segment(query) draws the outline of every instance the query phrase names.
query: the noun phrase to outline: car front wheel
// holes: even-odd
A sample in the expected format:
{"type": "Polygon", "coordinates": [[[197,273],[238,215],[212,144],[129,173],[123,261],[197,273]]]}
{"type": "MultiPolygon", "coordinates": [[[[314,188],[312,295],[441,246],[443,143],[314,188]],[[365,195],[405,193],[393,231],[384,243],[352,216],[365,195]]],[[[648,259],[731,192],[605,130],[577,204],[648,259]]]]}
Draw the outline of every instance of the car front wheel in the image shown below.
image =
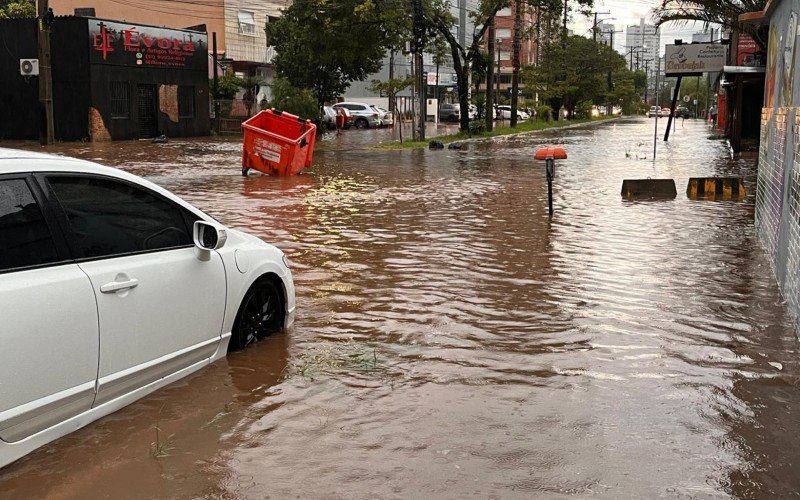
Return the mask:
{"type": "Polygon", "coordinates": [[[281,329],[284,322],[284,313],[281,295],[276,285],[268,279],[262,277],[251,286],[244,298],[234,323],[229,351],[239,350],[281,329]]]}

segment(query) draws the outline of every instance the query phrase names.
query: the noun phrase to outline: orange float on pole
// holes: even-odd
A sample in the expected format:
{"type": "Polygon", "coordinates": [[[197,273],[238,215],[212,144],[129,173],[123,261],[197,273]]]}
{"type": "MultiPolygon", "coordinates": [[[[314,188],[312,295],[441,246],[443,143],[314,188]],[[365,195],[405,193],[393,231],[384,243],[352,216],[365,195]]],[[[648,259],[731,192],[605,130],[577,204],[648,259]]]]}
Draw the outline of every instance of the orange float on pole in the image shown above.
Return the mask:
{"type": "Polygon", "coordinates": [[[546,160],[547,158],[560,159],[567,159],[567,152],[563,147],[559,146],[555,146],[553,147],[549,146],[538,149],[535,154],[535,160],[546,160]]]}
{"type": "Polygon", "coordinates": [[[545,162],[548,187],[548,203],[549,215],[552,217],[554,211],[553,208],[552,183],[555,173],[555,159],[567,159],[567,151],[562,147],[556,146],[554,147],[546,147],[538,149],[535,154],[535,160],[544,160],[545,162]]]}

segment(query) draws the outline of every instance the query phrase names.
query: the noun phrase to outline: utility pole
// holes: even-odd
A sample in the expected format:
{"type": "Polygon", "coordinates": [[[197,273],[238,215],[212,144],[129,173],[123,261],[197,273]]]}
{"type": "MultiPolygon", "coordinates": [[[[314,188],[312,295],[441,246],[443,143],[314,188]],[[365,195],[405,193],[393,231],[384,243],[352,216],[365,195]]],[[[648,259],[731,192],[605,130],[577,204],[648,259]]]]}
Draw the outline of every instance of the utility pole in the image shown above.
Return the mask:
{"type": "MultiPolygon", "coordinates": [[[[496,71],[497,69],[495,86],[496,88],[496,94],[495,103],[500,104],[500,85],[501,67],[501,63],[502,39],[498,38],[496,41],[497,47],[497,64],[496,71]]],[[[504,118],[501,112],[501,120],[504,118]]]]}
{"type": "Polygon", "coordinates": [[[649,104],[648,103],[649,72],[648,72],[650,60],[646,60],[644,61],[645,67],[645,75],[646,79],[645,84],[644,97],[645,105],[649,104]]]}
{"type": "Polygon", "coordinates": [[[513,45],[512,89],[511,100],[511,108],[510,127],[515,128],[517,124],[518,92],[520,61],[521,39],[521,14],[522,4],[521,0],[514,0],[514,22],[513,45]]]}
{"type": "Polygon", "coordinates": [[[45,126],[40,136],[40,142],[44,145],[50,145],[54,143],[54,122],[52,92],[51,49],[50,42],[50,26],[53,20],[53,14],[49,7],[48,0],[38,0],[38,43],[39,75],[39,99],[44,116],[45,126]]]}
{"type": "Polygon", "coordinates": [[[219,136],[221,129],[220,124],[221,124],[219,95],[218,76],[218,69],[217,36],[217,32],[212,32],[212,52],[213,74],[213,87],[212,91],[213,95],[214,125],[214,129],[219,136]]]}
{"type": "MultiPolygon", "coordinates": [[[[388,109],[393,117],[397,117],[394,95],[394,83],[392,83],[392,87],[389,93],[389,100],[388,109]]],[[[394,78],[394,67],[395,49],[392,47],[390,51],[389,72],[389,80],[393,82],[394,78]]]]}
{"type": "Polygon", "coordinates": [[[562,44],[566,49],[566,41],[568,34],[567,26],[568,14],[568,0],[563,0],[564,2],[563,25],[562,40],[562,44]]]}
{"type": "Polygon", "coordinates": [[[494,19],[491,19],[488,29],[487,51],[489,55],[487,63],[486,80],[487,78],[485,106],[486,130],[490,132],[493,130],[494,109],[493,104],[493,91],[491,81],[494,76],[494,53],[495,31],[495,26],[494,19]]]}
{"type": "Polygon", "coordinates": [[[417,80],[416,85],[418,90],[419,108],[417,140],[421,141],[425,141],[426,101],[426,76],[423,70],[423,53],[425,45],[425,23],[422,8],[422,0],[413,0],[413,18],[414,54],[415,64],[417,68],[417,80]]]}
{"type": "Polygon", "coordinates": [[[598,33],[597,27],[598,23],[602,21],[602,20],[598,21],[598,15],[608,15],[612,13],[607,11],[605,12],[592,12],[593,15],[594,13],[594,23],[592,27],[593,35],[593,41],[596,42],[597,40],[597,31],[598,33]]]}

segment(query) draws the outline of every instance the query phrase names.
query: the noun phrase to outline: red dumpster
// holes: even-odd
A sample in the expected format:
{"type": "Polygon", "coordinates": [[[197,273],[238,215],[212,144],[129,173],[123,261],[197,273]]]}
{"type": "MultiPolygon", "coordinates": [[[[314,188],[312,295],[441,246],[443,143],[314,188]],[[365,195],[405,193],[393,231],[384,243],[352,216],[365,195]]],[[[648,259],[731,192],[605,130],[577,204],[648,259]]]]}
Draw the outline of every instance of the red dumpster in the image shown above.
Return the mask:
{"type": "Polygon", "coordinates": [[[242,123],[244,135],[242,166],[242,174],[247,175],[249,169],[255,169],[266,174],[280,176],[295,175],[303,169],[311,166],[316,136],[316,126],[308,120],[303,119],[291,114],[272,109],[264,110],[242,123]]]}

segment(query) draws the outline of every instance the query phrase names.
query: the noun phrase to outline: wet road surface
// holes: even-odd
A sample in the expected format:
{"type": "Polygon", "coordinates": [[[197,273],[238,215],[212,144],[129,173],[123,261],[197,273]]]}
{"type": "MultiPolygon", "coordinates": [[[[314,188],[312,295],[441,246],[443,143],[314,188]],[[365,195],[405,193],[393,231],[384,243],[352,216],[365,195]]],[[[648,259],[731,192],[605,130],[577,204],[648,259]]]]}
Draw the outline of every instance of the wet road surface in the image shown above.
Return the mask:
{"type": "Polygon", "coordinates": [[[295,326],[45,447],[0,471],[0,497],[328,498],[519,498],[599,495],[608,498],[791,497],[800,491],[800,367],[793,327],[752,227],[755,170],[750,160],[731,160],[723,142],[706,140],[710,132],[701,122],[685,121],[652,161],[652,120],[631,119],[589,128],[470,144],[468,151],[378,151],[365,149],[390,131],[355,131],[323,140],[308,174],[292,178],[240,177],[238,141],[190,140],[155,146],[145,142],[57,146],[65,153],[115,165],[164,185],[229,225],[245,229],[282,248],[291,259],[297,285],[298,315],[295,326]],[[745,202],[689,201],[683,193],[689,176],[743,175],[749,192],[745,202]],[[674,177],[680,193],[674,201],[624,202],[619,195],[623,178],[674,177]],[[538,145],[563,142],[571,157],[556,164],[554,219],[547,218],[545,170],[530,160],[538,145]],[[152,458],[154,441],[168,457],[152,458]]]}

